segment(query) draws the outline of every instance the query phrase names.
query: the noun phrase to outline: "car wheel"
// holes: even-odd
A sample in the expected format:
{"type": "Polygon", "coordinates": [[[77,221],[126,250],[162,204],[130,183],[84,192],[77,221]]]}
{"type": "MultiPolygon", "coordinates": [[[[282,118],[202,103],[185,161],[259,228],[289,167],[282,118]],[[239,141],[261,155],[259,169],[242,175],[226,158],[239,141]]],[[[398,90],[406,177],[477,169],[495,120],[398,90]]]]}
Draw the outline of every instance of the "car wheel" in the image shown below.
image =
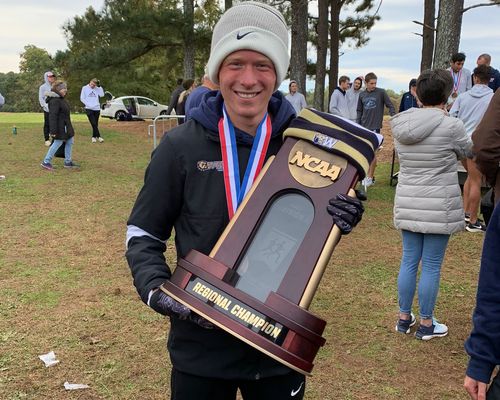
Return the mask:
{"type": "Polygon", "coordinates": [[[115,117],[117,121],[124,121],[128,120],[128,115],[125,111],[121,110],[120,110],[116,112],[115,117]]]}
{"type": "Polygon", "coordinates": [[[168,115],[166,110],[164,110],[160,112],[160,115],[168,115]]]}

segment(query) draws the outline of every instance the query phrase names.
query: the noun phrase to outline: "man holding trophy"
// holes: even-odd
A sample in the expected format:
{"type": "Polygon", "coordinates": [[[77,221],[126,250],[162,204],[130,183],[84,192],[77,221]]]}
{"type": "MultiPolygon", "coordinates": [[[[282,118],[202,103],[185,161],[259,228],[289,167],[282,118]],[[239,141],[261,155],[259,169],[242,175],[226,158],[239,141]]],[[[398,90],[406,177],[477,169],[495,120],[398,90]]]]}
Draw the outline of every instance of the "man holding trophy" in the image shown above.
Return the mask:
{"type": "MultiPolygon", "coordinates": [[[[208,255],[235,214],[267,159],[279,152],[283,142],[283,133],[294,117],[294,110],[277,89],[285,77],[289,64],[288,28],[280,11],[263,3],[249,1],[236,4],[224,13],[214,29],[208,66],[209,78],[220,86],[220,91],[208,92],[199,107],[193,110],[191,120],[167,133],[154,153],[145,175],[145,180],[128,221],[126,255],[137,290],[142,300],[156,311],[171,318],[168,349],[172,363],[171,398],[175,400],[202,399],[234,400],[239,389],[244,399],[302,399],[305,391],[305,376],[250,346],[196,313],[159,289],[172,275],[164,256],[167,241],[175,228],[175,242],[178,260],[193,249],[208,255]]],[[[340,194],[323,204],[342,233],[349,233],[362,217],[363,207],[359,199],[340,194]]],[[[268,243],[271,249],[278,244],[268,243]]]]}

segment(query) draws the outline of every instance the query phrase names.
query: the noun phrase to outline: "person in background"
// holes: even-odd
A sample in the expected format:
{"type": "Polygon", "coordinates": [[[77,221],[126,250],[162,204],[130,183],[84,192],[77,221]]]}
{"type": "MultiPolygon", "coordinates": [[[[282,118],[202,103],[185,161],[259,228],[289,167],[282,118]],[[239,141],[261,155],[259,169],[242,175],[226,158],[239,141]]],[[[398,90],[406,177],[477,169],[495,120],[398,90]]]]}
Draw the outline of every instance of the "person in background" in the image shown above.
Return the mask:
{"type": "Polygon", "coordinates": [[[90,123],[92,127],[92,135],[91,142],[94,143],[99,142],[101,143],[105,141],[101,136],[98,128],[98,124],[100,113],[100,106],[99,97],[104,97],[104,90],[100,85],[100,81],[96,78],[92,78],[88,84],[82,87],[80,97],[81,102],[84,104],[86,114],[90,123]]]}
{"type": "Polygon", "coordinates": [[[48,71],[44,73],[44,83],[39,87],[39,91],[38,95],[39,103],[44,113],[44,125],[43,130],[45,145],[50,147],[51,143],[49,133],[49,112],[48,105],[46,101],[46,97],[48,93],[52,91],[52,85],[56,78],[56,75],[52,71],[48,71]]]}
{"type": "Polygon", "coordinates": [[[467,91],[471,89],[472,85],[471,77],[471,73],[468,69],[464,68],[464,65],[466,58],[465,54],[460,52],[452,55],[450,62],[450,66],[448,70],[453,80],[453,86],[451,94],[448,99],[447,105],[447,109],[450,110],[454,102],[458,95],[467,91]]]}
{"type": "Polygon", "coordinates": [[[178,114],[177,109],[178,100],[181,93],[185,90],[182,84],[183,84],[183,78],[178,78],[177,81],[177,85],[175,89],[173,91],[171,95],[169,105],[167,111],[167,115],[171,115],[172,111],[175,110],[176,114],[178,114]]]}
{"type": "Polygon", "coordinates": [[[419,107],[418,102],[416,95],[416,85],[417,79],[411,79],[409,83],[409,91],[403,94],[400,104],[399,108],[399,112],[402,112],[407,110],[413,107],[417,108],[419,107]]]}
{"type": "Polygon", "coordinates": [[[297,115],[299,114],[302,109],[307,107],[307,103],[305,98],[303,94],[298,91],[298,85],[295,80],[291,80],[289,84],[289,94],[285,96],[285,99],[290,102],[294,109],[297,115]]]}
{"type": "Polygon", "coordinates": [[[357,108],[359,97],[359,95],[362,91],[363,77],[358,77],[354,79],[352,86],[347,90],[347,100],[349,112],[349,117],[348,117],[351,121],[356,122],[357,120],[357,108]]]}
{"type": "MultiPolygon", "coordinates": [[[[488,84],[488,85],[493,91],[494,93],[500,86],[500,72],[496,69],[492,67],[491,66],[491,56],[488,54],[484,53],[479,56],[477,60],[477,66],[484,65],[485,65],[490,68],[490,80],[488,84]]],[[[474,85],[474,81],[472,81],[473,86],[474,85]]]]}
{"type": "MultiPolygon", "coordinates": [[[[186,115],[185,106],[186,106],[186,102],[189,97],[191,93],[196,87],[195,81],[192,79],[188,79],[183,82],[183,86],[184,90],[179,96],[176,111],[177,115],[186,115]]],[[[181,124],[187,119],[185,118],[179,118],[177,123],[181,124]]]]}
{"type": "Polygon", "coordinates": [[[348,119],[350,114],[348,101],[347,92],[350,86],[350,78],[346,76],[341,76],[339,79],[339,84],[334,90],[331,96],[329,106],[329,113],[340,116],[348,119]]]}
{"type": "MultiPolygon", "coordinates": [[[[277,89],[285,77],[289,64],[289,34],[285,19],[278,10],[264,3],[246,1],[237,3],[226,11],[214,27],[208,66],[209,79],[220,85],[220,90],[207,93],[186,123],[170,130],[154,152],[146,173],[143,187],[138,196],[127,224],[126,255],[137,290],[143,302],[159,313],[170,317],[168,348],[172,362],[171,395],[173,400],[235,400],[239,389],[244,400],[279,399],[302,400],[305,389],[305,376],[276,361],[212,324],[163,292],[158,288],[172,276],[164,256],[166,244],[175,228],[176,258],[184,257],[191,248],[208,255],[239,205],[228,200],[226,194],[239,189],[239,183],[224,180],[221,156],[231,151],[242,178],[245,170],[250,171],[278,152],[283,142],[283,133],[295,116],[294,108],[277,89]],[[264,140],[267,151],[261,153],[258,149],[264,140]],[[256,157],[249,158],[257,150],[256,157]]],[[[362,205],[357,199],[344,196],[324,206],[344,234],[361,219],[362,205]]],[[[252,177],[244,180],[252,185],[252,177]]]]}
{"type": "Polygon", "coordinates": [[[396,332],[410,334],[410,327],[416,323],[416,319],[412,312],[412,306],[416,288],[418,267],[421,262],[421,273],[418,285],[418,296],[420,319],[420,324],[415,334],[416,339],[425,340],[446,336],[448,332],[448,326],[437,321],[434,315],[434,309],[439,289],[441,268],[450,235],[464,230],[464,216],[457,170],[457,158],[464,158],[471,150],[472,143],[465,131],[462,121],[447,115],[445,108],[447,100],[453,86],[453,82],[449,72],[443,69],[424,71],[417,80],[416,94],[424,106],[420,108],[411,108],[392,117],[390,121],[395,147],[399,157],[400,169],[394,203],[394,223],[396,228],[401,231],[403,248],[398,281],[399,320],[396,325],[396,332]]]}
{"type": "Polygon", "coordinates": [[[65,142],[65,153],[64,168],[79,168],[72,160],[72,149],[74,141],[74,129],[71,123],[70,116],[70,106],[65,97],[67,93],[67,86],[63,81],[59,80],[52,83],[52,90],[46,94],[49,110],[49,124],[50,134],[54,139],[41,165],[45,170],[51,171],[55,168],[51,165],[51,161],[60,146],[65,142]]]}
{"type": "MultiPolygon", "coordinates": [[[[474,69],[474,86],[469,90],[459,95],[456,99],[450,111],[450,116],[456,117],[463,121],[465,128],[467,134],[471,137],[475,129],[480,122],[493,96],[493,91],[488,85],[490,80],[491,72],[489,67],[485,65],[480,65],[474,69]]],[[[466,230],[470,232],[484,232],[486,228],[482,221],[477,218],[481,196],[481,191],[482,175],[471,156],[471,158],[464,160],[464,166],[467,171],[467,177],[463,189],[463,196],[466,226],[466,230]]]]}
{"type": "MultiPolygon", "coordinates": [[[[486,231],[483,247],[477,291],[476,304],[473,315],[473,328],[465,344],[465,349],[470,358],[467,367],[464,382],[464,388],[473,400],[484,400],[491,398],[486,396],[487,388],[496,366],[500,365],[500,237],[500,207],[497,203],[486,231]]],[[[488,393],[492,399],[500,399],[500,374],[497,374],[490,386],[488,393]]]]}
{"type": "Polygon", "coordinates": [[[191,92],[187,98],[185,106],[185,111],[186,119],[189,119],[190,114],[193,109],[199,106],[204,95],[208,92],[214,90],[218,90],[218,86],[209,79],[208,73],[205,73],[201,80],[201,85],[197,87],[191,92]]]}
{"type": "Polygon", "coordinates": [[[472,135],[474,160],[477,167],[494,190],[495,204],[500,202],[500,107],[500,92],[498,89],[492,98],[488,107],[481,121],[472,135]]]}
{"type": "MultiPolygon", "coordinates": [[[[357,110],[357,122],[366,128],[375,132],[380,133],[382,127],[384,114],[384,106],[387,107],[391,116],[395,115],[395,108],[385,90],[377,87],[377,77],[372,71],[365,76],[365,91],[361,92],[359,95],[357,110]]],[[[375,183],[375,175],[374,177],[377,162],[375,158],[371,164],[366,178],[364,178],[361,184],[366,189],[375,183]]]]}

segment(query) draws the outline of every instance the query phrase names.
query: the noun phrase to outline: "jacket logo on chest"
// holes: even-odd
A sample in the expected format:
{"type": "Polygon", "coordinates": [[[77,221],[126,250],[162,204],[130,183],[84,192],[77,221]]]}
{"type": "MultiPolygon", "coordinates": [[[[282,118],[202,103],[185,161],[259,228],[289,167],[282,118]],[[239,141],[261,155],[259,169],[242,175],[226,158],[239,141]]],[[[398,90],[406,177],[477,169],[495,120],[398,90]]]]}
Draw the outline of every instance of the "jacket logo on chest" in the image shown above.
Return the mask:
{"type": "Polygon", "coordinates": [[[222,172],[223,170],[223,162],[221,161],[211,161],[199,160],[197,163],[197,169],[202,172],[213,170],[218,170],[216,171],[222,172]]]}

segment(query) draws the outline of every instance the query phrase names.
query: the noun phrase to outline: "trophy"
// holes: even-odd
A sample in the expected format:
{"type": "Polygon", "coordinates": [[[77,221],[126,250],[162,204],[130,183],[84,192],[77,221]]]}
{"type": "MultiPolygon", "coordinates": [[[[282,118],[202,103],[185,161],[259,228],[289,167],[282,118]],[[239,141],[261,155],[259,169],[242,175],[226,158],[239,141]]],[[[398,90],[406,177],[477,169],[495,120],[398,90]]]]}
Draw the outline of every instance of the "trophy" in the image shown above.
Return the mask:
{"type": "Polygon", "coordinates": [[[171,279],[162,285],[161,290],[227,332],[283,364],[305,375],[311,375],[314,358],[325,341],[322,335],[326,322],[307,311],[341,233],[326,210],[329,200],[340,193],[354,195],[354,187],[359,179],[364,177],[377,149],[382,141],[382,137],[348,120],[311,109],[304,109],[284,133],[284,143],[276,156],[270,157],[209,255],[192,250],[184,258],[179,260],[171,279]]]}

